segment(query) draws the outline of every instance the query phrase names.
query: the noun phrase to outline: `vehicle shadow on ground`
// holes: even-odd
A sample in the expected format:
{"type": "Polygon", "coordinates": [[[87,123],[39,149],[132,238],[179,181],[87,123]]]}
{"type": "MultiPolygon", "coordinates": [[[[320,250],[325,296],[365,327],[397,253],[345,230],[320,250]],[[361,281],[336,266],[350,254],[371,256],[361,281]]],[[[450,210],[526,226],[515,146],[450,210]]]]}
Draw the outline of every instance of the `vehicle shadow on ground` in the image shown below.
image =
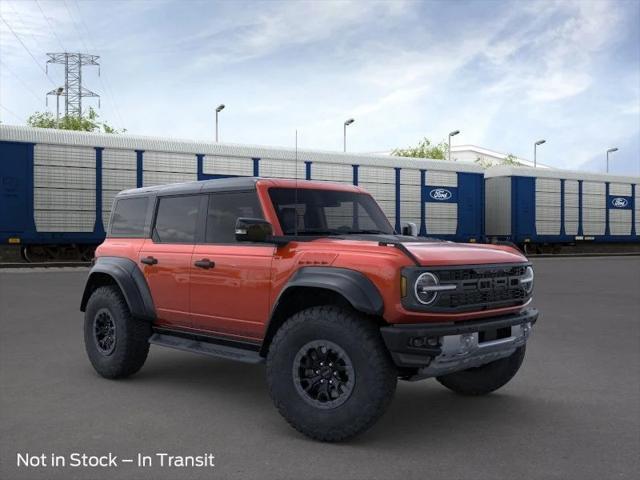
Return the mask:
{"type": "MultiPolygon", "coordinates": [[[[374,446],[382,448],[401,448],[409,442],[416,441],[429,442],[429,438],[443,440],[458,432],[478,432],[490,425],[514,425],[525,429],[541,421],[550,422],[549,411],[544,419],[536,417],[534,405],[536,400],[506,389],[483,397],[466,397],[449,392],[434,379],[414,383],[399,381],[397,392],[387,413],[369,432],[346,443],[355,447],[374,446]]],[[[152,352],[150,360],[140,373],[132,381],[145,385],[161,383],[196,396],[226,400],[242,410],[260,407],[264,412],[262,430],[269,435],[286,436],[302,441],[312,441],[292,430],[279,416],[272,404],[267,389],[264,366],[243,364],[201,356],[179,355],[152,352]]],[[[549,405],[553,418],[571,415],[564,404],[549,405]]]]}

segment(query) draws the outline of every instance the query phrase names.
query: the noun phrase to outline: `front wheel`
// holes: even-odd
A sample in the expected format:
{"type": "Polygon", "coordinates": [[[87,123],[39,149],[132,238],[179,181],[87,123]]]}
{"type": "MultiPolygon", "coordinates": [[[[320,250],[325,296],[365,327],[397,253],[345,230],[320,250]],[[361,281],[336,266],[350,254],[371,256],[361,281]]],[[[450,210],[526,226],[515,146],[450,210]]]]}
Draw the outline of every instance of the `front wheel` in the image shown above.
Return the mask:
{"type": "Polygon", "coordinates": [[[84,334],[86,352],[94,369],[102,376],[108,378],[121,378],[129,376],[137,372],[144,364],[148,354],[149,348],[148,340],[151,334],[151,325],[144,321],[132,318],[126,302],[119,289],[114,286],[104,286],[96,289],[88,300],[85,313],[84,334]]]}
{"type": "Polygon", "coordinates": [[[526,349],[524,345],[508,357],[477,367],[437,377],[437,379],[442,385],[455,392],[464,395],[476,396],[490,393],[500,388],[510,381],[518,371],[523,361],[526,349]]]}
{"type": "Polygon", "coordinates": [[[271,396],[280,413],[295,429],[314,439],[324,441],[338,441],[350,438],[363,432],[373,425],[386,410],[394,394],[397,382],[397,372],[388,354],[376,326],[369,320],[352,311],[332,306],[310,307],[294,315],[282,326],[273,339],[267,358],[267,379],[271,396]]]}

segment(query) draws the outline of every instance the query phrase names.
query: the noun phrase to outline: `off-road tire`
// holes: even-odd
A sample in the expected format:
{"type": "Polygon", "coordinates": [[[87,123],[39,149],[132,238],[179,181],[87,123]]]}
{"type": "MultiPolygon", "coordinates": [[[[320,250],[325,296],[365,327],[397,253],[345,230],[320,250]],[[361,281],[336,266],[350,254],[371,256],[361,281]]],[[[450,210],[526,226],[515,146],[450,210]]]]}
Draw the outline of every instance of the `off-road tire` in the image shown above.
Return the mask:
{"type": "Polygon", "coordinates": [[[92,294],[88,301],[85,312],[84,329],[85,349],[93,367],[103,377],[113,379],[127,377],[137,372],[144,364],[148,354],[149,348],[148,340],[151,334],[151,326],[148,322],[132,318],[130,311],[122,294],[116,286],[104,286],[96,289],[92,294]],[[95,322],[97,316],[111,318],[115,327],[115,341],[111,351],[106,353],[100,349],[95,332],[95,322]]]}
{"type": "Polygon", "coordinates": [[[296,313],[284,323],[275,336],[268,351],[266,369],[269,391],[275,405],[283,417],[298,431],[316,440],[331,442],[349,439],[367,430],[384,414],[395,392],[398,374],[374,322],[354,311],[334,306],[315,306],[296,313]],[[306,345],[319,341],[329,342],[347,354],[351,363],[354,380],[350,393],[339,406],[322,408],[312,405],[303,397],[303,393],[296,385],[294,365],[297,357],[306,345]]]}
{"type": "Polygon", "coordinates": [[[511,356],[477,367],[437,377],[438,382],[454,392],[464,395],[473,396],[485,395],[494,391],[502,387],[512,379],[518,371],[524,359],[526,347],[522,346],[517,349],[511,356]]]}

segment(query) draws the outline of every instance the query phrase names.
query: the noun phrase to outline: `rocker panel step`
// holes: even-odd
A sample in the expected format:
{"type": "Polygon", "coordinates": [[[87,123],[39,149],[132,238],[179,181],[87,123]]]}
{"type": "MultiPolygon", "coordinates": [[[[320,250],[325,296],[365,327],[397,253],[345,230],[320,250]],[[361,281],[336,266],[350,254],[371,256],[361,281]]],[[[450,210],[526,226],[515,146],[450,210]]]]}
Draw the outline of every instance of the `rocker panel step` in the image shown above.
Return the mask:
{"type": "Polygon", "coordinates": [[[149,339],[149,343],[153,344],[185,351],[223,358],[242,362],[255,364],[264,362],[264,358],[256,351],[208,342],[172,335],[158,333],[154,333],[149,339]]]}

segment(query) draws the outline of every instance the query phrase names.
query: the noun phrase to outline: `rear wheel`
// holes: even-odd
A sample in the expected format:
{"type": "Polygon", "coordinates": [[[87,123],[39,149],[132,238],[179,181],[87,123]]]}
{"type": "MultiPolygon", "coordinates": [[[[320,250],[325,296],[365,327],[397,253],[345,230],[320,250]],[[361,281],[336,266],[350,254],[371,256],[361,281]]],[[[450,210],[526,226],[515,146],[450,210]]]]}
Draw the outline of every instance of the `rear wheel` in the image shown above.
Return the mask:
{"type": "Polygon", "coordinates": [[[137,372],[143,365],[147,357],[149,349],[148,340],[151,334],[151,325],[146,322],[132,318],[128,306],[119,289],[114,286],[105,286],[95,289],[88,301],[85,313],[84,330],[85,348],[91,363],[96,371],[105,378],[121,378],[129,376],[137,372]]]}
{"type": "Polygon", "coordinates": [[[377,328],[373,323],[352,311],[332,306],[317,306],[301,311],[290,318],[280,329],[274,338],[267,357],[267,379],[271,396],[278,410],[295,429],[312,438],[323,441],[338,441],[347,439],[363,432],[372,426],[386,410],[394,394],[397,381],[397,372],[385,348],[377,328]]]}
{"type": "Polygon", "coordinates": [[[438,377],[436,378],[442,385],[455,392],[464,395],[476,396],[490,393],[500,388],[510,381],[518,371],[524,359],[526,347],[522,345],[510,356],[478,367],[465,370],[438,377]]]}

